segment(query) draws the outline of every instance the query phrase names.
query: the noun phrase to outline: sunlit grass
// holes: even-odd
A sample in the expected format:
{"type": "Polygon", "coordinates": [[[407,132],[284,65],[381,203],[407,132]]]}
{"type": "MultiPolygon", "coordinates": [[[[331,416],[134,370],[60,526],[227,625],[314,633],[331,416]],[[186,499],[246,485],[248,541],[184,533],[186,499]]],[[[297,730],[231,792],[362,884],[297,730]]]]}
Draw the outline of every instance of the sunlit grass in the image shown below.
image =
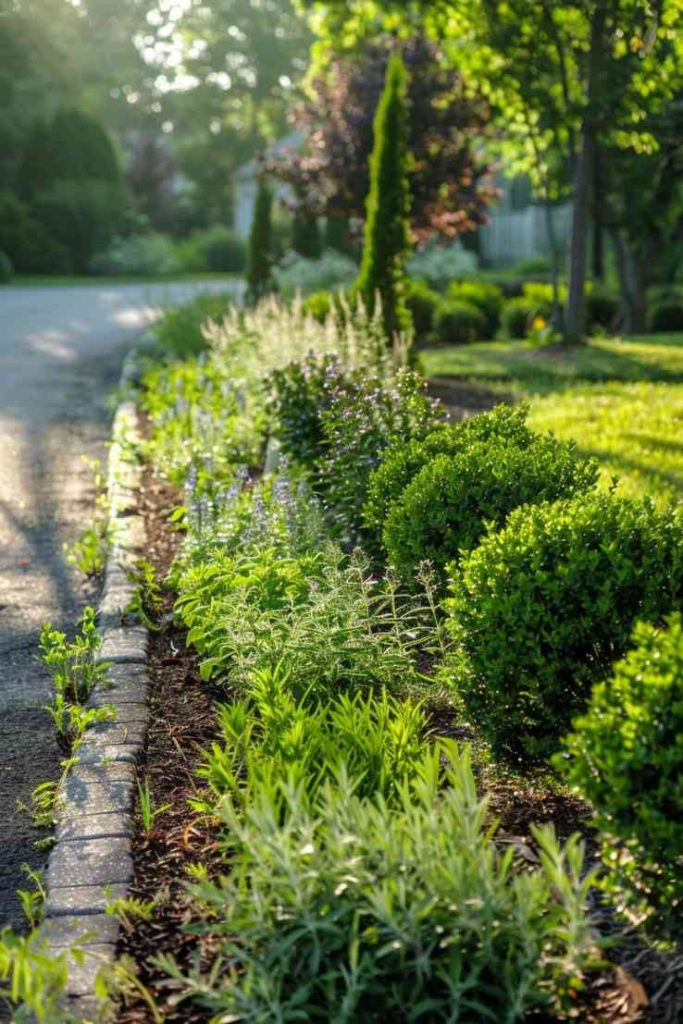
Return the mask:
{"type": "Polygon", "coordinates": [[[497,342],[424,352],[424,367],[431,377],[458,377],[479,383],[502,395],[529,398],[531,405],[530,423],[536,428],[554,431],[559,437],[576,440],[583,452],[597,456],[603,468],[602,479],[607,487],[617,475],[619,493],[652,496],[660,504],[683,499],[683,335],[643,336],[629,341],[599,339],[573,353],[537,349],[524,342],[497,342]]]}

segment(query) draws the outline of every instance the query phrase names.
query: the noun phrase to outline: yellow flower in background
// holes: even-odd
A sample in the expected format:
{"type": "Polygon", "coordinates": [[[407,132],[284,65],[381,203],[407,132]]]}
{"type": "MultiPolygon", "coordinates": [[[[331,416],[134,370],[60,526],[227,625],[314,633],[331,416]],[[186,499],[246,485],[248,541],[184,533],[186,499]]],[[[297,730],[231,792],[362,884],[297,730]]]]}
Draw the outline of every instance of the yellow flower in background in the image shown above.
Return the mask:
{"type": "Polygon", "coordinates": [[[535,331],[540,331],[544,329],[547,325],[546,319],[540,316],[534,318],[532,325],[532,329],[535,331]]]}

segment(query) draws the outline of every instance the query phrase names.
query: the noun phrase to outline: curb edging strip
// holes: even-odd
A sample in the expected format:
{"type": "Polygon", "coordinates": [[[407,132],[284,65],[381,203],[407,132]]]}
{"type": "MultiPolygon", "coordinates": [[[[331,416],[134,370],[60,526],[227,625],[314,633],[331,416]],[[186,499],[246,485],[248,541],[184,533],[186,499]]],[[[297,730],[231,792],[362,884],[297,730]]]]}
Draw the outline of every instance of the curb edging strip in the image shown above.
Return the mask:
{"type": "MultiPolygon", "coordinates": [[[[68,978],[65,995],[69,1011],[78,1019],[104,1020],[105,1009],[94,994],[98,971],[114,962],[120,930],[118,919],[105,913],[108,902],[126,896],[133,878],[132,844],[136,765],[143,753],[149,719],[149,681],[146,667],[148,632],[125,612],[137,588],[128,574],[145,551],[144,521],[139,507],[142,467],[130,458],[131,443],[139,440],[137,409],[132,401],[122,401],[115,414],[108,462],[109,536],[110,540],[102,595],[98,607],[98,629],[102,642],[95,661],[109,663],[105,682],[93,691],[87,706],[114,705],[115,720],[91,725],[84,733],[76,755],[78,760],[59,787],[55,844],[50,853],[46,878],[45,919],[39,932],[48,954],[60,955],[77,946],[79,955],[68,954],[68,978]]],[[[129,384],[136,370],[130,357],[124,365],[121,384],[129,384]]]]}

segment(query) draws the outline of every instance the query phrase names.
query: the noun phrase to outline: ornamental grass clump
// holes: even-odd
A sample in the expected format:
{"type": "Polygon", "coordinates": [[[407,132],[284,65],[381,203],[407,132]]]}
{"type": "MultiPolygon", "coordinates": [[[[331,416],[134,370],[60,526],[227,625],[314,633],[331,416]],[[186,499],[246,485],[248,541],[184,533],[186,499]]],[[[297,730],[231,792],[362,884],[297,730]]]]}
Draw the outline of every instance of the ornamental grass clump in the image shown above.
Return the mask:
{"type": "Polygon", "coordinates": [[[478,797],[467,751],[445,743],[442,748],[425,754],[412,780],[401,784],[398,804],[360,798],[326,785],[312,811],[303,786],[287,786],[284,824],[273,809],[269,795],[256,792],[247,809],[225,800],[220,809],[231,872],[210,880],[205,872],[191,888],[204,919],[201,932],[210,931],[215,958],[209,977],[196,970],[186,977],[173,961],[162,961],[186,992],[218,1019],[237,1019],[255,1024],[267,1020],[332,1020],[341,1024],[378,1024],[389,1020],[515,1024],[535,1012],[568,1006],[593,958],[594,942],[584,907],[593,878],[583,872],[581,844],[574,838],[562,849],[550,830],[535,830],[540,863],[531,871],[516,866],[513,849],[496,846],[485,800],[478,797]]]}
{"type": "Polygon", "coordinates": [[[574,721],[573,731],[564,743],[569,758],[558,756],[557,762],[577,789],[596,808],[596,823],[605,835],[602,852],[608,887],[617,898],[617,905],[637,920],[645,920],[650,931],[681,943],[683,939],[683,619],[676,612],[661,629],[640,622],[633,633],[633,649],[617,664],[608,679],[594,688],[586,713],[574,721]]]}
{"type": "Polygon", "coordinates": [[[560,737],[569,730],[572,716],[586,708],[593,685],[606,679],[613,662],[626,652],[636,620],[657,622],[683,602],[683,515],[680,510],[657,511],[651,502],[621,498],[611,493],[597,493],[551,504],[525,506],[511,513],[503,530],[491,530],[454,571],[448,608],[450,630],[457,648],[450,667],[470,715],[498,752],[543,759],[557,750],[560,737]]]}

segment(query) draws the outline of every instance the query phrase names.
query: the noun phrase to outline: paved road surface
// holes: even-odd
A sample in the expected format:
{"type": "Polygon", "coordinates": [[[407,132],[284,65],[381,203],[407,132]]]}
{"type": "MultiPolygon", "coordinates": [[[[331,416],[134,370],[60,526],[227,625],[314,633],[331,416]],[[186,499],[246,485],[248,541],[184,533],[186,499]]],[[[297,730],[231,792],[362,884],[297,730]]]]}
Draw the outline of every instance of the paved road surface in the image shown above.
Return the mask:
{"type": "MultiPolygon", "coordinates": [[[[27,288],[0,287],[0,924],[21,922],[15,891],[24,881],[21,868],[23,861],[40,868],[45,857],[34,849],[36,834],[27,815],[16,810],[17,800],[27,801],[36,783],[57,776],[59,757],[48,716],[41,710],[49,691],[49,679],[35,658],[40,627],[45,620],[67,629],[93,594],[66,562],[62,543],[74,541],[92,516],[92,474],[82,460],[83,454],[104,460],[111,414],[106,397],[117,383],[124,351],[161,304],[180,301],[202,286],[178,283],[170,285],[139,285],[27,288]]],[[[220,288],[215,280],[205,287],[220,288]]]]}

